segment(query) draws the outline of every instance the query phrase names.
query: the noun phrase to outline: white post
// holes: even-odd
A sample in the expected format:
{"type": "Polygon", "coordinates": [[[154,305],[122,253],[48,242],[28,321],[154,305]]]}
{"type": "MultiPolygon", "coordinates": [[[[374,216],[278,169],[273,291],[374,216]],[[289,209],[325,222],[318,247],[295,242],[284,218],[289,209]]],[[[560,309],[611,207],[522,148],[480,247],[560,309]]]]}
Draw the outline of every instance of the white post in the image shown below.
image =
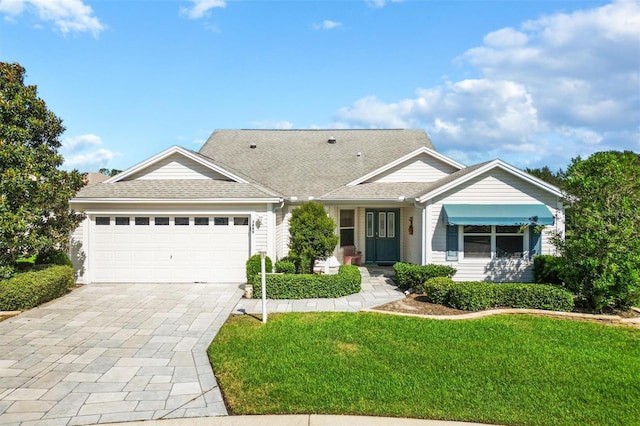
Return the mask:
{"type": "Polygon", "coordinates": [[[262,322],[265,323],[267,322],[267,318],[266,295],[266,272],[265,259],[266,253],[265,249],[260,251],[261,261],[261,281],[262,303],[262,322]]]}

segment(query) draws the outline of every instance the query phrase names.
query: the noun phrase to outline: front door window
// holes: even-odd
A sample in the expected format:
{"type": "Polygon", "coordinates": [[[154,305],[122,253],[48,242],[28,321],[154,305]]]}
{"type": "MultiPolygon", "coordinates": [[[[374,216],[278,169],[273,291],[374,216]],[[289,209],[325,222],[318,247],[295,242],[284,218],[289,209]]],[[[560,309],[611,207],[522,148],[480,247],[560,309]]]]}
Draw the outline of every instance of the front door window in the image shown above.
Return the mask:
{"type": "Polygon", "coordinates": [[[384,212],[380,212],[379,214],[378,229],[378,237],[381,238],[385,238],[386,236],[386,225],[387,227],[386,218],[386,213],[384,212]]]}
{"type": "Polygon", "coordinates": [[[374,236],[374,212],[367,212],[366,215],[366,237],[369,238],[373,238],[374,236]]]}

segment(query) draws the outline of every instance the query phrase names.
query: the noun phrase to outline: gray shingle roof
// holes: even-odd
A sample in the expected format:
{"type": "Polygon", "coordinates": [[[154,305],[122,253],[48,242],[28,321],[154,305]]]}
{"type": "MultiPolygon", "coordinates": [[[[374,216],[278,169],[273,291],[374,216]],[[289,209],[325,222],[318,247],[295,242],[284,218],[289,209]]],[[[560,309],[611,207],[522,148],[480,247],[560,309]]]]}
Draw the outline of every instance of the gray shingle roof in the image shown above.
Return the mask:
{"type": "Polygon", "coordinates": [[[404,199],[410,199],[418,197],[427,192],[433,185],[433,183],[418,182],[413,183],[365,183],[353,186],[343,186],[318,198],[320,200],[380,200],[399,201],[401,196],[404,199]]]}
{"type": "Polygon", "coordinates": [[[217,180],[198,179],[196,180],[140,180],[122,181],[114,183],[100,183],[85,187],[78,192],[75,199],[107,198],[132,199],[227,199],[260,198],[275,198],[273,193],[263,191],[251,184],[217,180]]]}
{"type": "Polygon", "coordinates": [[[212,162],[254,183],[262,185],[287,197],[296,196],[302,199],[310,196],[319,197],[422,147],[435,149],[423,129],[396,129],[392,130],[216,130],[201,149],[199,153],[209,158],[212,162]],[[329,138],[335,138],[335,143],[328,143],[329,138]]]}

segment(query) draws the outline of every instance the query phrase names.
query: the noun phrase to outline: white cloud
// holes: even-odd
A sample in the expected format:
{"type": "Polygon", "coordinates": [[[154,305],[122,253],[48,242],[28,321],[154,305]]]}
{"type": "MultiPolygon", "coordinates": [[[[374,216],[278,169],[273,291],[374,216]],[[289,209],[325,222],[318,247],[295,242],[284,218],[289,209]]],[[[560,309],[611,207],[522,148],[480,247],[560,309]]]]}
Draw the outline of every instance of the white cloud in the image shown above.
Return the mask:
{"type": "Polygon", "coordinates": [[[27,11],[37,15],[40,20],[47,22],[52,22],[58,30],[65,34],[72,32],[91,32],[95,37],[106,28],[94,14],[91,7],[84,4],[82,0],[0,0],[0,13],[4,13],[10,17],[15,17],[27,11]]]}
{"type": "Polygon", "coordinates": [[[76,168],[82,171],[87,171],[96,170],[107,165],[114,158],[121,154],[101,147],[103,143],[100,137],[92,134],[87,134],[74,137],[67,138],[62,141],[62,145],[59,152],[64,156],[65,160],[63,164],[64,168],[76,168]]]}
{"type": "Polygon", "coordinates": [[[559,13],[526,22],[517,29],[507,27],[488,33],[480,46],[463,53],[458,61],[475,66],[480,77],[447,82],[441,85],[417,90],[415,96],[386,103],[370,95],[336,111],[336,121],[354,127],[425,127],[437,147],[460,161],[470,160],[479,161],[500,157],[522,167],[533,164],[566,167],[572,157],[607,149],[628,149],[640,151],[640,54],[640,1],[620,0],[607,5],[567,14],[559,13]]]}
{"type": "Polygon", "coordinates": [[[527,43],[528,39],[527,35],[512,28],[505,28],[492,32],[486,35],[483,40],[485,45],[497,47],[517,47],[525,45],[527,43]]]}
{"type": "MultiPolygon", "coordinates": [[[[386,0],[365,0],[366,4],[371,7],[376,8],[383,8],[390,1],[386,0]]],[[[391,0],[391,3],[399,3],[405,1],[403,0],[391,0]]]]}
{"type": "Polygon", "coordinates": [[[78,136],[67,138],[62,141],[62,150],[71,152],[78,149],[83,149],[89,147],[103,145],[100,137],[96,135],[90,134],[86,134],[78,136]]]}
{"type": "Polygon", "coordinates": [[[261,129],[274,129],[287,130],[293,128],[293,123],[287,120],[272,121],[268,120],[258,121],[251,122],[255,127],[261,129]]]}
{"type": "Polygon", "coordinates": [[[101,148],[93,152],[84,154],[75,154],[65,160],[64,165],[66,167],[79,169],[83,171],[95,170],[100,168],[106,164],[115,157],[115,153],[109,150],[101,148]]]}
{"type": "Polygon", "coordinates": [[[316,30],[329,30],[337,28],[343,25],[341,24],[343,23],[339,22],[330,20],[324,20],[322,23],[318,24],[314,24],[313,27],[316,30]]]}
{"type": "Polygon", "coordinates": [[[226,7],[226,0],[189,0],[193,5],[190,7],[181,8],[181,14],[185,15],[191,19],[198,19],[203,17],[207,15],[210,10],[216,8],[222,8],[226,7]]]}

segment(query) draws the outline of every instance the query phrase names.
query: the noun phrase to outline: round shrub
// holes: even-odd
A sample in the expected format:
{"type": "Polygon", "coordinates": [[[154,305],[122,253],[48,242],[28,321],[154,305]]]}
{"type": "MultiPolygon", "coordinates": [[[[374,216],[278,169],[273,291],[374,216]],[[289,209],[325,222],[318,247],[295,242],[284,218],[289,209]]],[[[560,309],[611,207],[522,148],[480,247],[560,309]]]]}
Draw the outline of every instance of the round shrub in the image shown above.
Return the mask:
{"type": "Polygon", "coordinates": [[[275,263],[275,271],[279,273],[290,274],[295,274],[296,270],[296,266],[294,262],[283,258],[275,263]]]}
{"type": "MultiPolygon", "coordinates": [[[[254,284],[257,275],[261,273],[261,254],[255,254],[248,259],[246,263],[246,276],[248,284],[254,284]]],[[[272,266],[272,260],[267,255],[265,258],[265,267],[266,273],[271,273],[273,269],[272,266]]]]}
{"type": "Polygon", "coordinates": [[[451,288],[454,284],[454,282],[451,278],[445,277],[434,277],[425,281],[417,290],[425,294],[428,302],[443,305],[447,304],[448,300],[448,294],[451,288]]]}
{"type": "Polygon", "coordinates": [[[451,278],[458,271],[451,266],[445,265],[430,264],[424,265],[418,265],[400,262],[394,263],[395,280],[399,288],[404,290],[411,288],[417,289],[428,279],[436,277],[446,277],[451,278]]]}
{"type": "Polygon", "coordinates": [[[65,252],[58,250],[47,250],[40,253],[36,256],[35,263],[37,265],[41,265],[45,264],[67,266],[73,266],[73,265],[69,257],[65,252]]]}

